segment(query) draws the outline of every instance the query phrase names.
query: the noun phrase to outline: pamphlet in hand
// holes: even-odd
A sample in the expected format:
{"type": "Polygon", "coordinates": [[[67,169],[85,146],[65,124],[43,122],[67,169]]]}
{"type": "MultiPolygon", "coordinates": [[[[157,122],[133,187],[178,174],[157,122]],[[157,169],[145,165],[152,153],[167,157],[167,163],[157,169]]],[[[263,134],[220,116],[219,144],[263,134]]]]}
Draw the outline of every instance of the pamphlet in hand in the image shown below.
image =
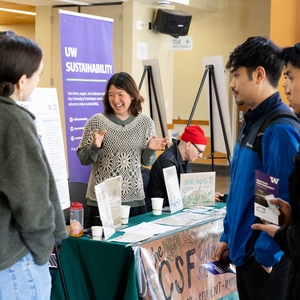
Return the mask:
{"type": "Polygon", "coordinates": [[[210,261],[212,262],[207,262],[200,265],[214,275],[218,275],[226,273],[233,273],[235,274],[236,272],[233,266],[230,264],[227,266],[225,266],[221,264],[217,261],[210,261]]]}
{"type": "Polygon", "coordinates": [[[268,174],[255,170],[255,194],[254,211],[254,215],[264,220],[272,223],[278,225],[279,223],[279,218],[280,212],[278,206],[269,202],[269,200],[273,199],[278,197],[279,181],[280,179],[272,176],[268,174]]]}

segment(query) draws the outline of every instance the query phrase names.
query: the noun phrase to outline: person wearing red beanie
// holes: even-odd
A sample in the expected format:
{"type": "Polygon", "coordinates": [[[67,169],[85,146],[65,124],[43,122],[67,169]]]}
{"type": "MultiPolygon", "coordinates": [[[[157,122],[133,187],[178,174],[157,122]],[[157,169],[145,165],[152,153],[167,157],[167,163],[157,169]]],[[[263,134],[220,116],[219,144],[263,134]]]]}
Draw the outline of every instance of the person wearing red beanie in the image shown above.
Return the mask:
{"type": "Polygon", "coordinates": [[[192,125],[190,126],[186,126],[183,133],[182,132],[181,139],[182,141],[189,142],[193,144],[204,145],[206,146],[207,144],[207,140],[203,131],[200,126],[196,125],[192,125]]]}
{"type": "Polygon", "coordinates": [[[169,203],[163,173],[163,169],[168,167],[175,166],[179,183],[180,185],[180,174],[188,173],[192,172],[190,163],[195,161],[197,158],[201,158],[206,147],[207,141],[203,129],[197,125],[189,125],[191,126],[186,126],[180,140],[174,141],[172,146],[165,150],[156,160],[152,166],[150,173],[149,182],[148,184],[146,201],[147,211],[152,211],[150,197],[160,197],[164,198],[163,206],[169,206],[169,203]]]}

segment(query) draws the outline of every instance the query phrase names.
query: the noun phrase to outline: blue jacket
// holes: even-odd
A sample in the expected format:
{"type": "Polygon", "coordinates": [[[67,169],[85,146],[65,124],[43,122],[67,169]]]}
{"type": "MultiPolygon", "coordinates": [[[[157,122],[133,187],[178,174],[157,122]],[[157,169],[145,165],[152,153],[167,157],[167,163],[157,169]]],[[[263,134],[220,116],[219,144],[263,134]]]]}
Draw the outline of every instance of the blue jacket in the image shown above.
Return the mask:
{"type": "Polygon", "coordinates": [[[259,128],[268,115],[277,110],[290,110],[281,100],[279,93],[277,92],[261,103],[258,107],[253,110],[249,110],[245,115],[245,121],[240,130],[237,142],[235,146],[231,166],[231,183],[227,203],[227,212],[224,221],[224,232],[221,237],[221,241],[228,243],[229,249],[229,256],[232,262],[237,266],[242,266],[253,254],[258,263],[266,267],[270,267],[279,261],[283,253],[276,242],[267,233],[253,230],[251,229],[251,225],[259,220],[254,215],[255,169],[280,179],[279,184],[279,197],[285,200],[289,201],[288,185],[288,178],[293,168],[293,159],[297,152],[298,146],[300,142],[299,131],[299,124],[290,118],[279,118],[273,121],[265,131],[261,142],[262,152],[262,162],[253,148],[253,145],[259,128]]]}

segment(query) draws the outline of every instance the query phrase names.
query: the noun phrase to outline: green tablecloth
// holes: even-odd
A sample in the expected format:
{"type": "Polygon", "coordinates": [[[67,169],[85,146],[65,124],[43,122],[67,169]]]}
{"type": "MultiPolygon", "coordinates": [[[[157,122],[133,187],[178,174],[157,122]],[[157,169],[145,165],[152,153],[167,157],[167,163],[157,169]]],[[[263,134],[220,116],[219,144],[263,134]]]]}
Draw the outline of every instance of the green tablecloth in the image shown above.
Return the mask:
{"type": "MultiPolygon", "coordinates": [[[[133,300],[138,299],[138,293],[136,285],[135,269],[135,265],[133,249],[124,245],[91,240],[87,237],[76,238],[70,237],[63,241],[60,255],[64,274],[69,296],[71,300],[91,300],[95,299],[104,300],[119,300],[123,299],[128,300],[133,300]]],[[[52,291],[52,300],[65,299],[59,272],[57,271],[52,291]]]]}
{"type": "MultiPolygon", "coordinates": [[[[60,256],[65,279],[69,295],[71,300],[103,300],[135,300],[139,299],[136,278],[134,252],[131,246],[115,242],[95,241],[84,236],[79,238],[70,237],[62,242],[60,256]]],[[[164,212],[161,216],[154,216],[151,212],[128,219],[130,220],[128,226],[133,226],[145,222],[149,222],[170,215],[164,212]]],[[[57,270],[52,291],[52,300],[65,300],[59,272],[57,270]]],[[[214,208],[220,208],[226,205],[222,203],[216,203],[214,208]]],[[[112,237],[123,235],[123,232],[117,232],[112,237]]]]}

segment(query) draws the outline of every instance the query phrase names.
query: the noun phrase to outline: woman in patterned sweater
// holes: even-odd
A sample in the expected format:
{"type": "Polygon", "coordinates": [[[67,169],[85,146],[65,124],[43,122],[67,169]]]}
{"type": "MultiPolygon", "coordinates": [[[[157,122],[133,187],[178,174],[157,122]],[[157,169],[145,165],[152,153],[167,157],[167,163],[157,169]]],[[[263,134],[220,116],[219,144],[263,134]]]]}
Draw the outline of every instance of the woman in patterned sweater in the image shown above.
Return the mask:
{"type": "Polygon", "coordinates": [[[167,138],[158,139],[156,135],[154,122],[151,118],[141,113],[144,99],[140,94],[137,86],[132,77],[124,72],[114,74],[108,82],[103,100],[104,108],[104,112],[93,115],[86,123],[81,141],[78,148],[77,154],[82,165],[92,165],[92,170],[89,178],[87,195],[88,201],[88,209],[85,227],[88,228],[95,224],[95,216],[99,216],[94,186],[108,178],[122,175],[122,204],[131,205],[130,216],[141,214],[146,212],[145,206],[143,184],[140,165],[152,165],[156,157],[156,151],[164,148],[167,142],[167,138]]]}

